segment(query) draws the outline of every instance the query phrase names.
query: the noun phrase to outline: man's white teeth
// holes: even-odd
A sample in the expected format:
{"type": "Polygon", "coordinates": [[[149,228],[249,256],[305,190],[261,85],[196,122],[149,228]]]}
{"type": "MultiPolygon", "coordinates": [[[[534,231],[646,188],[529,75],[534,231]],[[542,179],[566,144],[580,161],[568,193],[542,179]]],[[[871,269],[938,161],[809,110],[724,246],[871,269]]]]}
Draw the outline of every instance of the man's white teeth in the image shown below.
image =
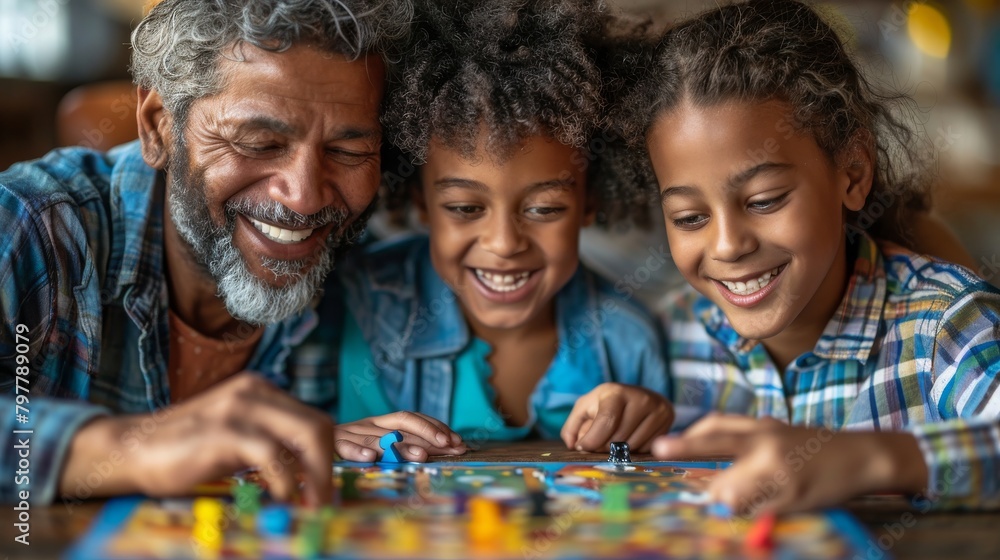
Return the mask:
{"type": "Polygon", "coordinates": [[[744,296],[753,294],[768,285],[772,278],[778,274],[782,267],[777,267],[767,272],[756,279],[752,279],[746,282],[738,282],[720,281],[726,286],[728,290],[735,294],[744,296]]]}
{"type": "Polygon", "coordinates": [[[515,274],[504,274],[487,272],[481,269],[475,269],[476,276],[490,289],[497,292],[508,292],[516,290],[524,286],[527,282],[532,272],[522,272],[515,274]]]}
{"type": "Polygon", "coordinates": [[[260,232],[273,241],[284,244],[297,243],[309,237],[314,230],[313,229],[301,230],[290,230],[281,228],[250,218],[251,222],[260,232]]]}

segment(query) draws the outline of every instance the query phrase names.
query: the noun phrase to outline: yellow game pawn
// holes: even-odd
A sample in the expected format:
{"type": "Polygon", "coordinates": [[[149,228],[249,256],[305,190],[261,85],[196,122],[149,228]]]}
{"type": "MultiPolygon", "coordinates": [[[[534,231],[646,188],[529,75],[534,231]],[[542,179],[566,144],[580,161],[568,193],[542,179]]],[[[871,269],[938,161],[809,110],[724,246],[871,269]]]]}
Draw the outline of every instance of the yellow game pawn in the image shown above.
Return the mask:
{"type": "Polygon", "coordinates": [[[384,520],[383,532],[386,534],[387,540],[390,544],[391,551],[400,555],[411,556],[421,550],[422,545],[422,541],[419,524],[411,520],[392,517],[384,520]]]}
{"type": "Polygon", "coordinates": [[[225,516],[225,507],[219,499],[202,497],[194,500],[192,512],[195,519],[192,529],[192,537],[198,552],[198,556],[202,558],[217,558],[222,549],[223,539],[223,523],[225,516]]]}
{"type": "Polygon", "coordinates": [[[499,536],[504,522],[500,505],[492,500],[479,496],[475,496],[468,501],[469,520],[469,537],[475,543],[485,544],[496,540],[499,536]]]}

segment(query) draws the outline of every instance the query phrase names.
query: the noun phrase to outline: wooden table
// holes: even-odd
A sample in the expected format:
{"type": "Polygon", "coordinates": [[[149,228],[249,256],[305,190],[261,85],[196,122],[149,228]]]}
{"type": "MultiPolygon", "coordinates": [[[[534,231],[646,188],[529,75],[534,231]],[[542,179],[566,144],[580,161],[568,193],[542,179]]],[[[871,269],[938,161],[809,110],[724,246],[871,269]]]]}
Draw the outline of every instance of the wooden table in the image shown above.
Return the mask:
{"type": "MultiPolygon", "coordinates": [[[[1000,512],[980,513],[955,513],[921,512],[917,509],[911,509],[905,499],[890,497],[873,497],[852,501],[847,507],[870,531],[875,539],[895,558],[980,558],[994,560],[1000,558],[1000,512]]],[[[15,516],[11,506],[0,506],[0,560],[23,558],[58,558],[73,541],[82,535],[103,505],[103,501],[92,501],[69,509],[65,506],[31,507],[30,546],[26,547],[12,540],[18,533],[13,526],[15,516]]],[[[570,451],[555,442],[531,441],[523,442],[485,445],[481,449],[457,458],[440,458],[445,461],[511,461],[532,462],[604,460],[604,455],[570,451]]],[[[654,460],[650,455],[633,453],[633,461],[654,460]]],[[[871,550],[870,560],[879,560],[881,550],[871,550]]]]}

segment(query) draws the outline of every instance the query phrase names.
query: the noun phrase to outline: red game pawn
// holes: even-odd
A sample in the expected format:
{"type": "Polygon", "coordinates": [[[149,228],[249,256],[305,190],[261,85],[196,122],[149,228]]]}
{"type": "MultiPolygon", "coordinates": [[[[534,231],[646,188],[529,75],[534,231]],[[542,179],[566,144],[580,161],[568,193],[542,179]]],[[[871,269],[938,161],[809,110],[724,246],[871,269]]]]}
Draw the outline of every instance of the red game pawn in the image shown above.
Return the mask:
{"type": "Polygon", "coordinates": [[[776,522],[776,515],[772,513],[765,513],[758,518],[748,532],[746,536],[745,545],[748,550],[756,552],[771,552],[775,547],[775,543],[773,537],[773,532],[776,522]]]}

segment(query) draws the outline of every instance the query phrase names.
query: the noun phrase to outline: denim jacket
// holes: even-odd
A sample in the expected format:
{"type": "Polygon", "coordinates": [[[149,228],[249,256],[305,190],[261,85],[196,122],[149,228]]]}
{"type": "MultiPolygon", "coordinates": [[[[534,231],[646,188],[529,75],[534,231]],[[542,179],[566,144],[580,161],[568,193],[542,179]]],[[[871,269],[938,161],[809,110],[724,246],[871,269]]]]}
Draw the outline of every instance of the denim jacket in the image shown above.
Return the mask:
{"type": "MultiPolygon", "coordinates": [[[[397,409],[421,412],[450,425],[455,372],[454,359],[470,342],[470,331],[453,291],[444,283],[431,264],[428,238],[423,235],[369,246],[344,265],[341,277],[346,304],[368,343],[386,395],[397,409]]],[[[640,386],[668,396],[668,379],[660,331],[650,314],[639,303],[614,292],[611,285],[581,265],[567,284],[557,293],[555,304],[559,347],[553,363],[561,361],[558,375],[545,375],[532,396],[533,409],[571,408],[577,399],[603,382],[615,382],[640,386]]],[[[541,432],[544,437],[558,437],[558,433],[541,432]]]]}
{"type": "MultiPolygon", "coordinates": [[[[28,491],[30,502],[45,503],[55,499],[59,475],[69,442],[79,428],[93,417],[115,413],[151,413],[171,403],[167,372],[168,354],[167,290],[163,261],[163,180],[143,161],[137,141],[105,153],[79,148],[56,150],[38,160],[17,164],[0,174],[0,370],[0,429],[7,441],[0,453],[0,468],[11,475],[0,477],[0,504],[20,499],[19,492],[28,491]],[[15,478],[20,454],[12,446],[30,438],[30,475],[15,478]],[[28,390],[24,421],[15,416],[15,399],[20,388],[28,390]],[[17,355],[27,355],[28,366],[18,365],[17,355]]],[[[297,347],[318,325],[339,324],[336,306],[323,301],[329,312],[322,318],[312,308],[266,329],[247,367],[304,401],[322,408],[333,405],[328,393],[314,390],[336,373],[326,365],[336,360],[315,354],[317,348],[298,358],[297,347]]],[[[336,352],[327,345],[319,350],[336,352]]]]}

